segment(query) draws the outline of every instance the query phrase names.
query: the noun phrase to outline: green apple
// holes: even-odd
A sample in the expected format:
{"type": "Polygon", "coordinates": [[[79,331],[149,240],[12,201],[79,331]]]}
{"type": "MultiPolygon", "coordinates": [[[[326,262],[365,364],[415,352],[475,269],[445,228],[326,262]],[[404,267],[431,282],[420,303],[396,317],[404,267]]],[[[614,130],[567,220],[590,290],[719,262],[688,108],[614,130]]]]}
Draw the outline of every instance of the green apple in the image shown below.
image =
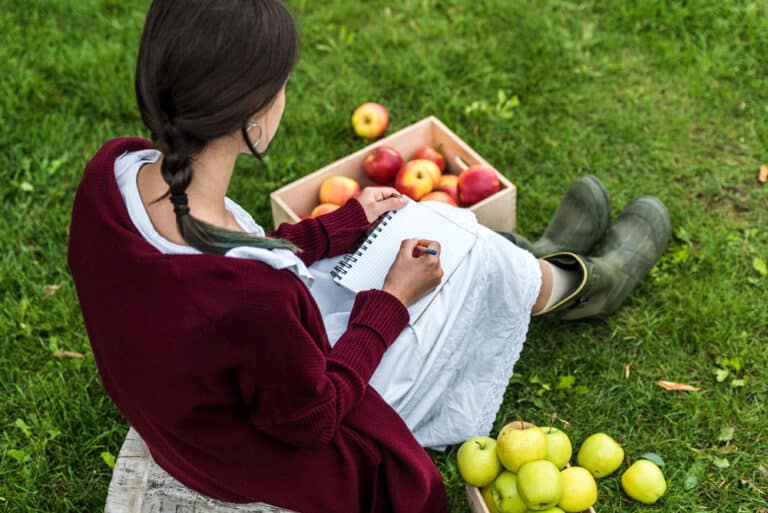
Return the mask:
{"type": "Polygon", "coordinates": [[[568,436],[562,431],[554,427],[545,427],[541,430],[545,433],[547,440],[547,454],[546,459],[555,464],[559,469],[563,469],[569,462],[573,453],[571,441],[568,436]]]}
{"type": "Polygon", "coordinates": [[[623,489],[629,496],[638,501],[647,504],[653,504],[661,498],[667,489],[667,485],[663,474],[660,468],[652,462],[644,459],[640,459],[632,464],[621,476],[621,484],[623,489]]]}
{"type": "Polygon", "coordinates": [[[562,509],[556,506],[555,507],[540,511],[539,513],[565,513],[562,509]]]}
{"type": "Polygon", "coordinates": [[[590,472],[583,467],[573,466],[560,471],[563,490],[562,495],[558,504],[566,513],[577,513],[588,509],[597,501],[597,486],[595,480],[590,472]]]}
{"type": "Polygon", "coordinates": [[[527,513],[528,507],[519,495],[517,483],[517,476],[511,472],[506,470],[501,472],[492,485],[493,498],[494,506],[499,513],[527,513]]]}
{"type": "Polygon", "coordinates": [[[521,428],[518,423],[513,422],[504,426],[497,437],[497,452],[503,466],[513,472],[517,472],[524,463],[547,458],[547,441],[546,436],[542,430],[534,426],[521,428]]]}
{"type": "Polygon", "coordinates": [[[488,509],[488,513],[500,513],[496,507],[493,498],[493,488],[492,484],[490,484],[480,488],[480,492],[487,509],[488,509]]]}
{"type": "Polygon", "coordinates": [[[545,459],[541,459],[523,464],[517,474],[517,486],[519,494],[530,510],[539,511],[554,507],[559,503],[562,493],[562,482],[559,469],[551,462],[545,459]]]}
{"type": "Polygon", "coordinates": [[[497,443],[495,439],[487,436],[476,436],[467,440],[462,444],[457,453],[457,463],[460,475],[466,483],[477,487],[481,487],[492,483],[502,469],[497,453],[497,443]]]}
{"type": "Polygon", "coordinates": [[[611,437],[604,433],[597,433],[588,437],[582,444],[577,455],[577,461],[578,465],[584,467],[596,478],[601,478],[609,475],[618,469],[621,465],[624,458],[624,452],[621,446],[611,437]]]}

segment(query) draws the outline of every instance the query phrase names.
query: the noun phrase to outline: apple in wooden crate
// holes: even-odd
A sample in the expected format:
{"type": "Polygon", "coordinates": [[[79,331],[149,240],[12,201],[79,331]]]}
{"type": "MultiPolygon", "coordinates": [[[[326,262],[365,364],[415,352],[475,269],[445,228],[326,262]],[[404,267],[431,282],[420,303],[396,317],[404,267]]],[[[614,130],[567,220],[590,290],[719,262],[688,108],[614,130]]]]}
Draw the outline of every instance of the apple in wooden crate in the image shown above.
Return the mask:
{"type": "Polygon", "coordinates": [[[432,161],[427,159],[411,159],[410,161],[406,162],[405,167],[414,169],[428,173],[432,179],[432,188],[434,189],[437,185],[442,175],[439,166],[432,161]]]}
{"type": "Polygon", "coordinates": [[[404,164],[398,172],[395,178],[395,189],[399,192],[417,201],[432,190],[439,179],[440,174],[438,166],[431,161],[420,159],[422,160],[412,160],[404,164]]]}
{"type": "Polygon", "coordinates": [[[390,146],[379,146],[371,151],[365,158],[363,162],[363,169],[365,174],[372,182],[383,185],[392,183],[397,173],[402,166],[404,161],[400,153],[394,148],[390,146]]]}
{"type": "Polygon", "coordinates": [[[501,186],[499,179],[495,172],[491,167],[482,165],[476,165],[468,168],[461,173],[458,178],[458,191],[460,203],[464,206],[471,206],[494,194],[500,190],[501,186]]]}
{"type": "Polygon", "coordinates": [[[443,192],[447,194],[458,204],[459,200],[458,193],[458,176],[456,175],[447,173],[441,176],[437,186],[436,185],[435,190],[443,192]]]}
{"type": "Polygon", "coordinates": [[[589,471],[582,467],[574,466],[561,470],[562,493],[558,506],[567,513],[577,513],[587,510],[595,504],[598,495],[597,486],[594,478],[589,471]]]}
{"type": "Polygon", "coordinates": [[[320,187],[319,194],[319,199],[320,203],[330,203],[338,205],[344,205],[350,199],[358,196],[361,192],[361,188],[358,182],[351,178],[344,176],[332,176],[323,181],[320,187]]]}
{"type": "Polygon", "coordinates": [[[321,203],[314,208],[311,212],[309,216],[311,218],[315,218],[322,215],[329,213],[341,207],[337,204],[329,203],[321,203]]]}
{"type": "Polygon", "coordinates": [[[435,201],[445,203],[454,206],[458,206],[457,202],[448,194],[442,191],[432,191],[427,194],[420,199],[420,201],[435,201]]]}
{"type": "Polygon", "coordinates": [[[459,472],[463,480],[467,483],[479,487],[491,484],[502,470],[502,466],[497,454],[496,447],[497,443],[494,438],[486,436],[475,436],[465,441],[460,447],[457,453],[457,464],[459,472]]]}
{"type": "Polygon", "coordinates": [[[418,148],[411,158],[412,160],[423,159],[433,161],[439,168],[441,173],[445,172],[446,162],[445,157],[440,152],[430,145],[425,145],[418,148]]]}
{"type": "MultiPolygon", "coordinates": [[[[362,148],[272,192],[270,196],[274,226],[277,227],[284,222],[293,223],[297,222],[317,205],[318,191],[323,180],[335,175],[344,175],[358,180],[361,185],[371,183],[363,171],[363,160],[377,146],[386,145],[397,149],[405,159],[412,157],[421,146],[428,145],[438,149],[445,158],[447,164],[446,171],[458,174],[460,169],[474,165],[490,165],[486,161],[438,119],[433,116],[429,116],[389,136],[379,143],[362,148]]],[[[494,230],[510,232],[515,232],[515,220],[516,186],[499,173],[501,189],[491,197],[470,207],[480,223],[494,230]]],[[[450,190],[443,191],[451,194],[450,190]]]]}
{"type": "Polygon", "coordinates": [[[539,511],[557,506],[561,498],[563,489],[560,471],[553,463],[547,460],[542,459],[529,462],[522,465],[517,472],[517,485],[518,493],[530,510],[539,511]]]}

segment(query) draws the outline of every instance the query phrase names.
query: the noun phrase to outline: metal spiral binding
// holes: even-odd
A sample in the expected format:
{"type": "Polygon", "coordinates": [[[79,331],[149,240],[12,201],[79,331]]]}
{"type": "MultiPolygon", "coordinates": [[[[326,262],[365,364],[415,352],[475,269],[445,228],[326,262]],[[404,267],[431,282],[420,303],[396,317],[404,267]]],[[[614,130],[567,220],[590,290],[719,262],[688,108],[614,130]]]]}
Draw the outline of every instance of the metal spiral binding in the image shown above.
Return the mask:
{"type": "Polygon", "coordinates": [[[368,248],[383,230],[383,229],[398,211],[394,210],[389,212],[374,226],[370,229],[366,235],[366,239],[359,247],[356,252],[346,255],[334,268],[330,273],[334,280],[339,281],[342,277],[342,275],[346,275],[348,269],[352,269],[353,266],[368,248]]]}

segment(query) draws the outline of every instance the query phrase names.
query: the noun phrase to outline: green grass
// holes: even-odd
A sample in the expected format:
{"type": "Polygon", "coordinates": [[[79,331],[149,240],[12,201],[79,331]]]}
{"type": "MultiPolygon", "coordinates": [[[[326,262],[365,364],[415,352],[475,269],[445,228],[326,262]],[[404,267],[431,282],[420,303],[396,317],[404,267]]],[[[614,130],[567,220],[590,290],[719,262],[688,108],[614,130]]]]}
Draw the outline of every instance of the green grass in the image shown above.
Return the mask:
{"type": "MultiPolygon", "coordinates": [[[[612,193],[615,211],[637,194],[654,193],[668,205],[675,230],[668,252],[623,308],[605,322],[568,324],[536,319],[495,424],[495,431],[516,416],[543,425],[555,414],[576,444],[592,432],[605,431],[621,440],[631,460],[651,451],[663,457],[670,490],[660,503],[645,508],[624,497],[616,475],[599,482],[598,512],[768,512],[768,338],[767,277],[759,268],[768,258],[768,186],[757,184],[756,169],[768,160],[768,4],[761,1],[692,0],[687,2],[648,0],[595,2],[414,0],[390,1],[290,1],[301,29],[301,59],[289,87],[288,108],[265,169],[243,159],[230,194],[252,210],[260,223],[271,227],[268,192],[365,145],[350,131],[349,114],[362,101],[377,100],[390,108],[393,131],[434,113],[518,186],[518,223],[522,233],[534,238],[544,229],[569,181],[588,172],[597,175],[612,193]],[[655,384],[660,378],[697,385],[700,392],[667,392],[655,384]],[[519,105],[498,103],[498,94],[519,98],[519,105]]],[[[53,359],[53,350],[90,351],[74,289],[65,264],[67,230],[72,198],[86,160],[110,136],[144,134],[133,98],[133,64],[147,0],[0,1],[0,197],[4,209],[0,221],[0,469],[0,510],[18,512],[90,512],[102,509],[111,472],[101,453],[117,453],[127,426],[104,393],[92,360],[53,359]]],[[[453,446],[445,454],[431,453],[445,478],[453,512],[467,511],[453,446]]]]}

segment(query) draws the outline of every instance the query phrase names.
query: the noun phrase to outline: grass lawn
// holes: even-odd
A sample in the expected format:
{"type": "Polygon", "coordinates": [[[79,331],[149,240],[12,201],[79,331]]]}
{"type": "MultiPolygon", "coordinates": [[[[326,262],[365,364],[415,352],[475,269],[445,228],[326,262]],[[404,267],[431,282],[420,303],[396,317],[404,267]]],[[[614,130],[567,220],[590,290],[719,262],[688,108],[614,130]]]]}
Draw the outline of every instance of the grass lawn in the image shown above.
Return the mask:
{"type": "MultiPolygon", "coordinates": [[[[699,0],[533,1],[403,0],[397,1],[291,0],[301,30],[302,56],[289,86],[287,112],[264,169],[244,158],[229,193],[271,228],[268,192],[367,144],[353,135],[349,122],[352,110],[363,101],[379,101],[390,109],[393,131],[434,114],[518,185],[519,231],[533,239],[544,229],[569,181],[589,172],[601,178],[613,196],[614,213],[637,194],[656,194],[669,206],[674,232],[666,255],[623,307],[607,321],[571,324],[536,319],[496,420],[493,435],[506,421],[520,417],[541,425],[554,421],[578,444],[589,434],[602,430],[618,438],[632,461],[650,451],[664,458],[669,491],[656,506],[642,506],[623,496],[617,474],[599,482],[598,512],[768,512],[768,229],[768,186],[757,183],[757,168],[768,161],[768,4],[763,1],[699,0]],[[656,384],[661,379],[699,386],[698,392],[669,392],[656,384]]],[[[0,241],[0,512],[93,512],[102,509],[111,472],[106,460],[117,452],[128,427],[102,389],[93,359],[54,358],[54,351],[89,352],[89,345],[65,258],[70,205],[85,162],[108,137],[144,134],[133,96],[133,65],[147,0],[0,0],[0,241]]],[[[453,513],[468,511],[452,448],[445,453],[430,453],[445,478],[453,513]]]]}

